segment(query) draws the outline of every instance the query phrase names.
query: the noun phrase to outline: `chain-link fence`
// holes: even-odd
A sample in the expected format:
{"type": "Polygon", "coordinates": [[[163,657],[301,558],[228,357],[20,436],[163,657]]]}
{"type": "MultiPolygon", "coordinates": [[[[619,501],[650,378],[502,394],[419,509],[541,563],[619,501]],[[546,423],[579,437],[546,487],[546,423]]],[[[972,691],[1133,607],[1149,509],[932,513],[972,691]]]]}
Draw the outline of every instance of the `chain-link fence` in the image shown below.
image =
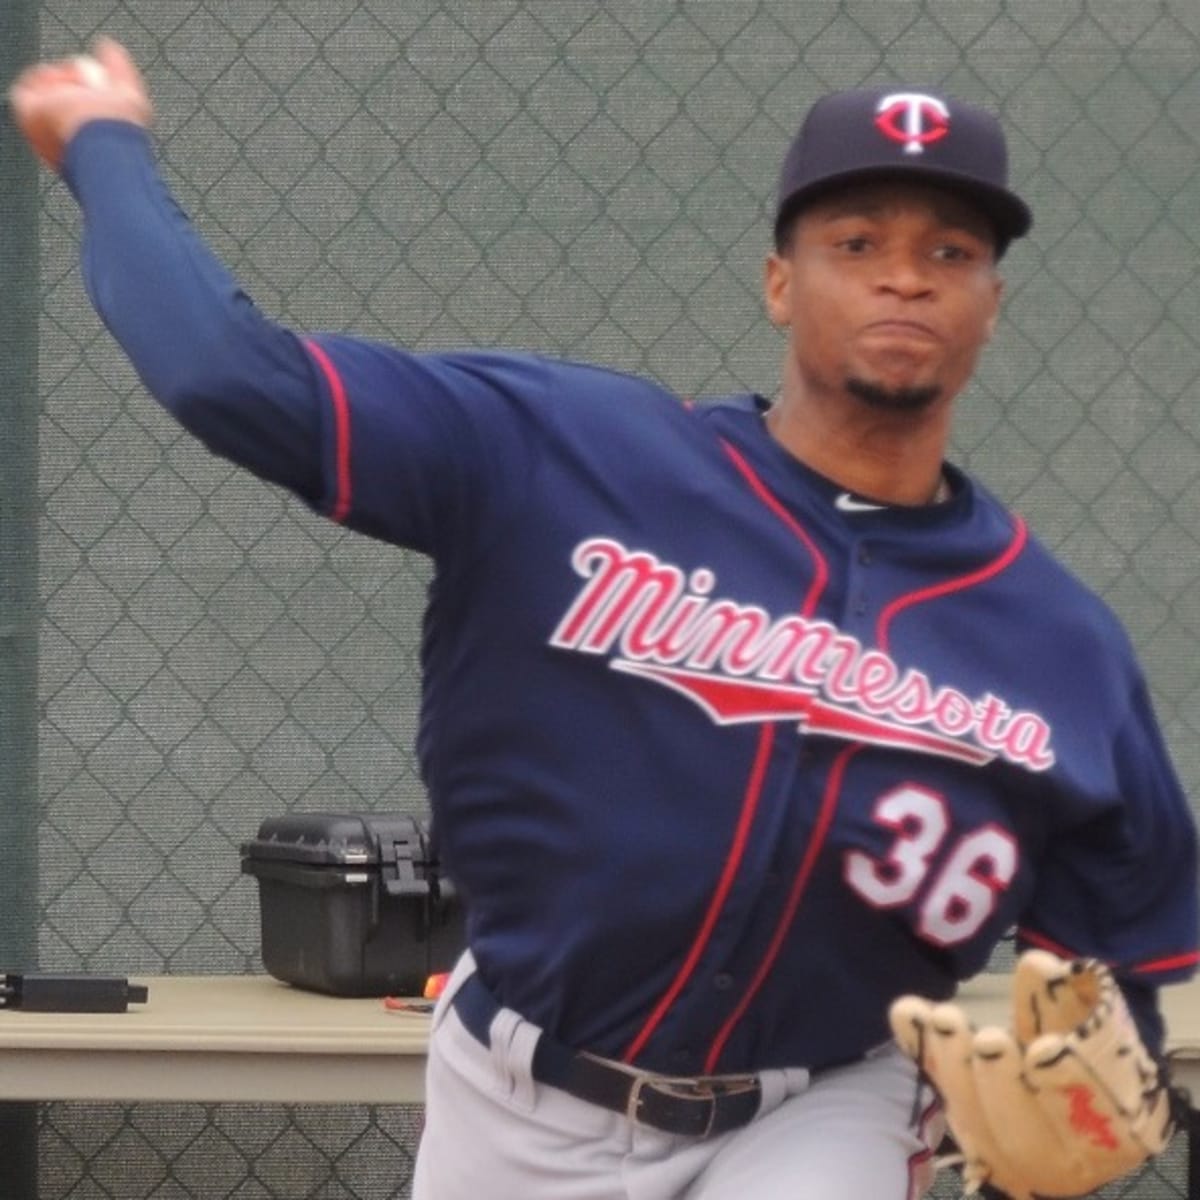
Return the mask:
{"type": "MultiPolygon", "coordinates": [[[[1198,321],[1200,5],[1183,0],[46,0],[3,0],[11,22],[26,4],[41,29],[28,45],[45,56],[77,51],[102,30],[131,46],[153,89],[164,169],[184,207],[264,309],[298,328],[342,329],[422,348],[469,344],[523,346],[645,372],[683,394],[775,389],[782,343],[760,313],[759,282],[776,164],[805,107],[825,89],[878,80],[937,85],[998,110],[1010,133],[1016,185],[1034,207],[1038,225],[1006,258],[1007,312],[975,385],[962,399],[954,456],[1029,518],[1035,530],[1114,604],[1138,642],[1184,782],[1199,796],[1200,424],[1198,321]]],[[[42,178],[37,242],[28,164],[5,152],[6,256],[39,298],[3,379],[37,395],[5,424],[7,496],[37,464],[37,509],[10,503],[0,537],[6,580],[0,626],[25,632],[25,652],[3,659],[9,749],[25,764],[9,781],[25,879],[26,938],[42,968],[130,973],[223,973],[259,970],[256,893],[239,872],[238,847],[264,817],[290,809],[419,810],[425,806],[411,751],[417,712],[416,642],[426,563],[325,526],[283,495],[207,455],[150,402],[85,301],[76,264],[77,214],[63,187],[42,178]]],[[[417,1109],[52,1104],[40,1108],[41,1197],[62,1197],[405,1197],[417,1109]]],[[[1173,1155],[1113,1195],[1180,1196],[1185,1165],[1173,1155]]],[[[5,947],[23,947],[19,903],[5,947]]]]}

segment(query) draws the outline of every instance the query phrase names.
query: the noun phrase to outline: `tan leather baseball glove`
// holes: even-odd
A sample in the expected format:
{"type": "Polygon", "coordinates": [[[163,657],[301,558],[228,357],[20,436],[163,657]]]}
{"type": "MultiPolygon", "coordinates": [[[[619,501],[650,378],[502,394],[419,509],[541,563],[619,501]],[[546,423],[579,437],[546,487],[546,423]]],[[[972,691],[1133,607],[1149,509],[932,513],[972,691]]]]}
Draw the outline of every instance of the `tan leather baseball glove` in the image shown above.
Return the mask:
{"type": "Polygon", "coordinates": [[[1030,950],[1020,957],[1013,977],[1013,1030],[990,1027],[973,1030],[960,1006],[902,995],[890,1006],[890,1020],[896,1041],[941,1095],[948,1127],[961,1153],[963,1179],[967,1195],[987,1184],[1018,1200],[1081,1196],[1135,1168],[1167,1145],[1173,1131],[1170,1097],[1162,1072],[1143,1046],[1120,991],[1106,966],[1094,959],[1064,961],[1042,950],[1030,950]]]}

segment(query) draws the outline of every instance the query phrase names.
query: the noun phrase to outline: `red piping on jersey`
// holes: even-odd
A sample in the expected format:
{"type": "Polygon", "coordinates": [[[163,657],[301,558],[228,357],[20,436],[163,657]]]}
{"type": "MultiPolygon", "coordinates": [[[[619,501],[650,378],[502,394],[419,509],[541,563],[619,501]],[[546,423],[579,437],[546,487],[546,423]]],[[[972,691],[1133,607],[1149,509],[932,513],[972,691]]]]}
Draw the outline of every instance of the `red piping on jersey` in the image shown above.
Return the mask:
{"type": "Polygon", "coordinates": [[[760,798],[774,736],[774,726],[766,723],[762,730],[736,827],[732,846],[701,926],[685,959],[671,984],[622,1056],[624,1062],[632,1062],[644,1047],[693,973],[705,948],[739,869],[754,815],[760,798]]]}
{"type": "Polygon", "coordinates": [[[1016,933],[1019,939],[1035,947],[1049,951],[1061,958],[1068,959],[1079,957],[1074,951],[1062,945],[1043,935],[1038,934],[1026,928],[1019,928],[1016,933]]]}
{"type": "Polygon", "coordinates": [[[1166,957],[1136,965],[1131,969],[1133,974],[1145,974],[1163,972],[1196,965],[1200,960],[1200,952],[1195,951],[1166,957]]]}
{"type": "MultiPolygon", "coordinates": [[[[705,1070],[712,1073],[728,1039],[769,973],[780,951],[837,808],[842,776],[851,757],[863,748],[863,743],[855,743],[844,750],[833,763],[814,832],[794,882],[783,914],[776,927],[766,954],[741,1000],[720,1029],[706,1056],[705,1070]]],[[[1027,540],[1027,529],[1023,520],[1016,516],[1012,541],[997,559],[972,573],[898,597],[883,610],[878,623],[878,645],[887,651],[888,628],[892,619],[905,608],[982,583],[1005,569],[1019,555],[1027,540]]],[[[731,445],[726,444],[725,449],[761,500],[801,539],[819,563],[822,586],[828,576],[825,562],[804,530],[767,490],[746,462],[731,445]]],[[[815,604],[821,588],[814,586],[808,599],[815,604]]],[[[806,603],[805,615],[811,615],[806,603]]]]}
{"type": "MultiPolygon", "coordinates": [[[[730,851],[698,932],[675,977],[622,1055],[623,1062],[632,1062],[646,1045],[693,974],[709,942],[713,930],[739,870],[761,794],[775,734],[774,724],[766,723],[762,728],[743,798],[730,851]]],[[[828,567],[825,559],[810,536],[771,494],[739,452],[722,438],[721,445],[756,496],[790,529],[811,555],[814,565],[814,577],[803,602],[801,614],[810,616],[828,579],[828,567]]]]}
{"type": "Polygon", "coordinates": [[[767,951],[741,1000],[722,1026],[708,1051],[704,1068],[707,1073],[713,1072],[725,1044],[771,970],[780,951],[828,832],[838,805],[842,778],[850,758],[863,749],[863,744],[857,743],[844,748],[831,766],[816,823],[799,869],[796,875],[783,912],[777,924],[767,951]]]}
{"type": "MultiPolygon", "coordinates": [[[[849,758],[863,746],[854,744],[841,753],[832,767],[814,831],[765,955],[737,1005],[718,1031],[706,1055],[704,1071],[713,1072],[726,1043],[768,975],[781,949],[787,931],[793,919],[836,810],[841,778],[849,758]]],[[[828,564],[815,542],[805,529],[768,489],[751,466],[735,447],[722,438],[723,448],[756,496],[794,535],[808,551],[814,562],[814,576],[801,608],[801,616],[812,616],[828,578],[828,564]]]]}
{"type": "Polygon", "coordinates": [[[1007,548],[992,562],[969,574],[942,582],[898,597],[886,606],[880,616],[877,628],[877,643],[879,648],[885,652],[889,650],[888,640],[890,623],[899,612],[913,605],[935,599],[982,583],[1003,571],[1019,556],[1027,541],[1027,526],[1021,517],[1014,516],[1013,536],[1007,548]]]}
{"type": "Polygon", "coordinates": [[[350,509],[351,497],[350,458],[350,426],[349,409],[344,384],[333,362],[319,345],[311,339],[305,339],[304,344],[320,367],[324,375],[330,391],[334,421],[335,493],[329,514],[330,519],[338,523],[344,521],[350,509]]]}
{"type": "MultiPolygon", "coordinates": [[[[1147,961],[1127,968],[1130,974],[1154,974],[1193,966],[1200,962],[1200,951],[1191,951],[1147,961]]],[[[1022,927],[1017,930],[1018,938],[1032,946],[1047,950],[1064,959],[1070,959],[1081,957],[1077,952],[1027,928],[1022,927]]]]}
{"type": "Polygon", "coordinates": [[[814,561],[814,578],[802,606],[800,615],[811,616],[828,579],[828,563],[809,534],[769,491],[741,454],[729,443],[722,439],[723,448],[754,493],[789,529],[806,548],[814,561]]]}

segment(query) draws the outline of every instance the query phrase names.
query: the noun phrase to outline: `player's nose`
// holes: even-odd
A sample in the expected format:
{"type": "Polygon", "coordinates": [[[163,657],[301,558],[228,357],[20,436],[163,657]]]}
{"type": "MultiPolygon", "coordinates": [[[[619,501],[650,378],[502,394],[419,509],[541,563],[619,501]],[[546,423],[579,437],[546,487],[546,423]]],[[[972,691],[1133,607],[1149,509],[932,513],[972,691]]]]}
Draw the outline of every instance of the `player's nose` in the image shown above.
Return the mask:
{"type": "Polygon", "coordinates": [[[925,255],[913,247],[895,246],[877,256],[876,287],[906,297],[915,297],[927,294],[934,289],[930,263],[925,255]]]}

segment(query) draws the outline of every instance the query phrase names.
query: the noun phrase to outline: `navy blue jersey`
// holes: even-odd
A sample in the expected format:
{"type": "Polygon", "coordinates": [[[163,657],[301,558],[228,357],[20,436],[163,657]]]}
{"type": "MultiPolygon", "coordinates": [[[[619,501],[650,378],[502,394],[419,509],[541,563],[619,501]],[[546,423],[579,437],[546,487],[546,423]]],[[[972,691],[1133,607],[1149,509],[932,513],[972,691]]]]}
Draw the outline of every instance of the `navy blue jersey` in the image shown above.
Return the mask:
{"type": "Polygon", "coordinates": [[[1190,975],[1197,957],[1194,821],[1158,734],[1145,683],[1121,625],[992,495],[951,466],[952,499],[923,509],[877,506],[806,469],[768,435],[759,396],[689,406],[655,384],[586,365],[492,352],[420,355],[345,336],[297,338],[258,316],[170,207],[145,150],[119,130],[86,128],[72,145],[67,172],[89,222],[88,283],[98,306],[153,391],[214,449],[285,485],[347,527],[430,555],[436,566],[422,638],[423,693],[418,752],[446,865],[469,900],[471,948],[497,998],[573,1045],[675,1074],[831,1063],[856,1056],[887,1037],[886,1006],[900,992],[947,998],[1013,927],[1025,943],[1108,960],[1131,991],[1190,975]],[[140,271],[182,299],[134,312],[140,271]],[[136,236],[139,261],[119,250],[136,236]]]}

